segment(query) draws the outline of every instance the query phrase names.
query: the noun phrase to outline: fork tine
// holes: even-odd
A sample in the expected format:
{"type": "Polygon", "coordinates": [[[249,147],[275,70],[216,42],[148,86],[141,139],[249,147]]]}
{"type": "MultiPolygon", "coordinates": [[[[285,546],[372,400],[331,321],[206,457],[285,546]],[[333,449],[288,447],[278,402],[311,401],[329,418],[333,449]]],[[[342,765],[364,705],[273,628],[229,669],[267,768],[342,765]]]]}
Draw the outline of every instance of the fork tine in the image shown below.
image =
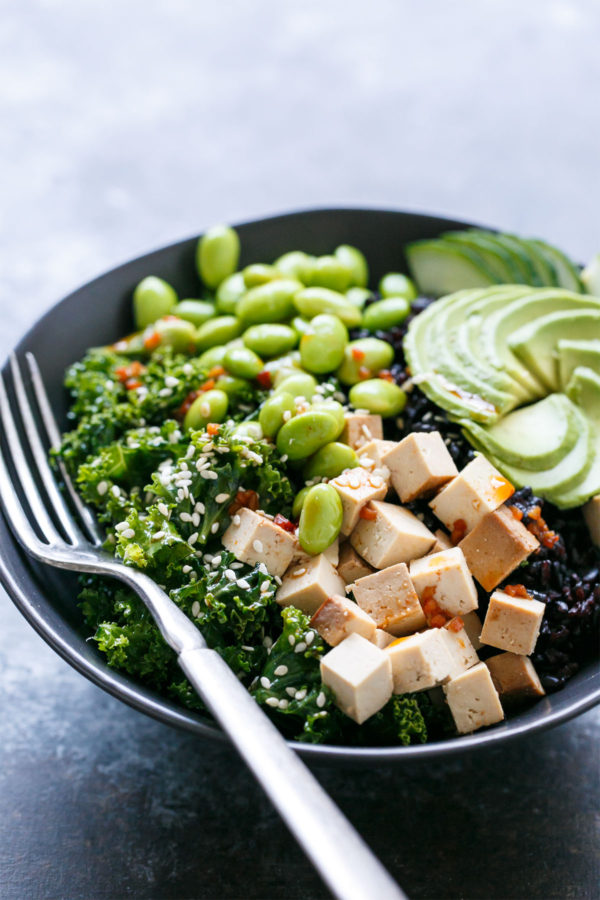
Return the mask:
{"type": "Polygon", "coordinates": [[[29,552],[38,558],[43,558],[48,547],[40,541],[29,521],[19,499],[6,465],[3,454],[0,448],[0,504],[10,527],[21,545],[29,552]]]}
{"type": "Polygon", "coordinates": [[[0,377],[0,421],[18,478],[34,518],[48,543],[63,542],[43,502],[32,474],[27,462],[23,447],[20,440],[15,422],[11,411],[4,380],[0,377]]]}
{"type": "Polygon", "coordinates": [[[73,544],[79,543],[84,537],[77,526],[54,477],[48,461],[46,451],[42,443],[38,429],[33,416],[16,356],[13,352],[10,357],[10,362],[15,392],[20,415],[29,442],[29,446],[49,500],[66,535],[73,544]]]}
{"type": "MultiPolygon", "coordinates": [[[[35,396],[42,419],[53,449],[58,450],[61,445],[61,435],[49,401],[42,377],[35,357],[31,352],[27,352],[26,357],[35,396]]],[[[102,544],[104,539],[96,522],[94,515],[83,501],[74,487],[70,476],[63,461],[59,457],[57,461],[59,470],[72,502],[89,537],[94,545],[98,546],[102,544]]]]}

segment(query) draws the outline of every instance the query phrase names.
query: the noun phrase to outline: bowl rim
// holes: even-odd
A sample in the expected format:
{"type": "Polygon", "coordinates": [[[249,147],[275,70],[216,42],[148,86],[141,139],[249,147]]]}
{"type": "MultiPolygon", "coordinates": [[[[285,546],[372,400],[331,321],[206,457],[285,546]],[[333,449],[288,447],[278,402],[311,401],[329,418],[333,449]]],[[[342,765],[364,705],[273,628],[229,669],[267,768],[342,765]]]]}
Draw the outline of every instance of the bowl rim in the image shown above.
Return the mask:
{"type": "MultiPolygon", "coordinates": [[[[227,735],[206,717],[176,705],[167,698],[137,683],[124,673],[100,666],[72,647],[30,599],[6,560],[4,548],[0,546],[0,582],[19,611],[46,643],[77,671],[93,683],[129,706],[162,722],[208,738],[228,742],[227,735]]],[[[563,723],[600,703],[600,667],[596,662],[597,672],[592,672],[592,678],[599,685],[559,709],[533,719],[511,719],[486,730],[435,742],[408,746],[356,747],[288,741],[289,746],[309,762],[322,763],[341,761],[351,764],[375,762],[395,763],[457,754],[478,748],[487,747],[535,733],[563,723]]],[[[387,207],[349,206],[307,207],[283,213],[275,213],[233,225],[236,229],[268,222],[283,221],[303,215],[379,213],[436,220],[447,226],[453,224],[471,227],[485,227],[435,214],[387,207]]],[[[115,266],[81,285],[54,303],[26,329],[14,348],[17,353],[26,344],[30,334],[51,317],[57,307],[74,295],[113,274],[157,252],[166,251],[197,239],[198,234],[154,248],[115,266]]],[[[29,558],[25,555],[9,531],[11,542],[24,567],[28,567],[29,558]]]]}

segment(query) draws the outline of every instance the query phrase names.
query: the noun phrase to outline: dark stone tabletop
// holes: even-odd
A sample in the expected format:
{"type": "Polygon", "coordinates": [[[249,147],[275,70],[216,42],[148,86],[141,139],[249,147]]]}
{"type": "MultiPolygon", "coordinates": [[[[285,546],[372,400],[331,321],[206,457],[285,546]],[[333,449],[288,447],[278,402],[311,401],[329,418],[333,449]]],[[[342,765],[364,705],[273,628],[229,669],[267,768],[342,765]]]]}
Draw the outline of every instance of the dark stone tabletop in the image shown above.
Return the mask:
{"type": "MultiPolygon", "coordinates": [[[[453,215],[552,240],[581,259],[600,249],[599,6],[589,0],[504,0],[482,3],[335,0],[299,3],[132,0],[128,3],[22,0],[3,5],[0,38],[1,203],[0,216],[0,350],[3,355],[45,308],[73,288],[116,263],[220,221],[236,221],[309,205],[384,205],[453,215]]],[[[326,891],[253,781],[231,751],[168,728],[136,713],[90,684],[47,648],[0,593],[0,896],[5,900],[153,898],[318,898],[326,891]]],[[[318,770],[325,786],[412,898],[594,898],[598,896],[597,827],[599,711],[593,711],[555,730],[508,746],[458,758],[366,771],[318,770]]]]}

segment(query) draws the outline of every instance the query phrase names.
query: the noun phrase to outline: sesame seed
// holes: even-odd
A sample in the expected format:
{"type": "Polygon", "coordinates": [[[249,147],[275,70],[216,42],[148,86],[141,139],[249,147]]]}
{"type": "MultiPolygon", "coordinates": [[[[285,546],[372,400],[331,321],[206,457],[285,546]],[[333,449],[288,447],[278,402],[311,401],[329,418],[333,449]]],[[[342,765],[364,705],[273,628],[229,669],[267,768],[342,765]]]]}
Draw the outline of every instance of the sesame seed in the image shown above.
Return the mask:
{"type": "Polygon", "coordinates": [[[273,643],[273,642],[270,636],[265,636],[262,642],[263,646],[268,649],[272,647],[273,643]]]}
{"type": "Polygon", "coordinates": [[[130,528],[127,528],[121,532],[122,536],[127,539],[132,539],[135,537],[135,533],[134,529],[130,528]]]}
{"type": "Polygon", "coordinates": [[[293,687],[286,687],[285,689],[287,694],[291,697],[294,698],[296,697],[296,689],[293,687]]]}
{"type": "Polygon", "coordinates": [[[326,696],[324,692],[320,692],[316,699],[316,704],[319,708],[323,708],[325,706],[326,702],[326,696]]]}
{"type": "Polygon", "coordinates": [[[241,522],[241,517],[237,514],[235,514],[232,519],[232,524],[233,522],[234,526],[239,526],[241,522]]]}
{"type": "Polygon", "coordinates": [[[237,570],[243,568],[244,564],[241,562],[233,562],[230,567],[231,568],[235,570],[237,570]]]}
{"type": "Polygon", "coordinates": [[[179,514],[179,520],[185,523],[189,523],[192,521],[192,517],[189,513],[185,512],[183,512],[179,514]]]}
{"type": "Polygon", "coordinates": [[[262,561],[257,567],[259,572],[265,576],[269,574],[265,564],[262,561]]]}
{"type": "Polygon", "coordinates": [[[211,532],[212,534],[216,534],[219,530],[220,525],[218,522],[214,522],[212,526],[211,527],[211,532]]]}
{"type": "Polygon", "coordinates": [[[170,511],[168,507],[163,503],[161,502],[157,504],[157,508],[159,512],[162,516],[166,518],[169,517],[170,511]]]}
{"type": "Polygon", "coordinates": [[[293,577],[300,577],[305,574],[307,570],[306,569],[305,567],[300,567],[296,569],[292,572],[293,577]]]}
{"type": "Polygon", "coordinates": [[[266,676],[262,676],[260,679],[260,683],[262,687],[268,690],[271,686],[271,682],[270,681],[266,676]]]}
{"type": "Polygon", "coordinates": [[[229,499],[229,493],[219,493],[215,498],[215,502],[221,504],[219,503],[224,503],[225,501],[229,499]]]}
{"type": "Polygon", "coordinates": [[[269,581],[265,581],[261,584],[260,589],[260,593],[264,593],[268,591],[270,587],[269,581]]]}
{"type": "Polygon", "coordinates": [[[218,476],[217,472],[209,470],[207,472],[208,479],[217,480],[218,476]]]}
{"type": "Polygon", "coordinates": [[[233,582],[237,580],[237,576],[236,576],[235,572],[228,568],[228,569],[225,570],[224,575],[229,581],[233,582]]]}
{"type": "Polygon", "coordinates": [[[166,387],[160,390],[159,389],[158,395],[161,397],[167,397],[171,396],[172,392],[171,388],[166,387]]]}
{"type": "Polygon", "coordinates": [[[102,481],[98,483],[97,488],[97,493],[101,496],[103,496],[108,490],[108,484],[106,481],[102,481]]]}
{"type": "Polygon", "coordinates": [[[283,698],[279,700],[278,705],[280,709],[285,709],[289,706],[289,702],[287,699],[283,698]]]}
{"type": "Polygon", "coordinates": [[[204,515],[205,511],[205,507],[203,503],[199,501],[195,504],[194,510],[197,512],[201,515],[204,515]]]}
{"type": "Polygon", "coordinates": [[[292,414],[290,410],[285,410],[282,417],[284,422],[286,422],[290,420],[292,416],[292,414]]]}
{"type": "Polygon", "coordinates": [[[237,582],[238,587],[244,590],[246,590],[250,589],[250,585],[248,581],[244,579],[239,579],[237,582]]]}
{"type": "Polygon", "coordinates": [[[183,574],[187,574],[192,571],[192,567],[188,564],[187,564],[183,566],[182,569],[183,574]]]}
{"type": "Polygon", "coordinates": [[[165,385],[172,388],[178,385],[179,383],[179,379],[174,376],[168,374],[165,378],[165,385]]]}
{"type": "Polygon", "coordinates": [[[118,498],[120,495],[120,490],[118,486],[114,485],[113,485],[111,489],[111,493],[113,497],[118,498]]]}
{"type": "Polygon", "coordinates": [[[125,531],[128,527],[128,523],[125,521],[123,521],[118,523],[115,527],[116,532],[121,532],[125,531]]]}
{"type": "Polygon", "coordinates": [[[200,605],[199,601],[194,601],[191,608],[192,614],[194,617],[198,617],[200,610],[200,605]]]}
{"type": "Polygon", "coordinates": [[[193,372],[193,366],[189,363],[185,363],[182,367],[182,371],[186,376],[190,376],[193,372]]]}
{"type": "Polygon", "coordinates": [[[196,543],[199,537],[199,533],[195,532],[188,538],[188,543],[191,547],[192,546],[196,543]]]}
{"type": "Polygon", "coordinates": [[[315,636],[315,632],[313,631],[309,631],[305,636],[305,641],[308,646],[310,646],[311,645],[313,641],[315,636]]]}
{"type": "Polygon", "coordinates": [[[304,652],[307,648],[306,642],[302,641],[295,646],[294,652],[296,653],[300,653],[304,652]]]}
{"type": "Polygon", "coordinates": [[[283,454],[280,458],[280,460],[282,463],[286,463],[288,460],[288,456],[287,454],[283,454]]]}
{"type": "Polygon", "coordinates": [[[279,665],[274,671],[274,675],[277,676],[285,676],[288,672],[288,667],[285,665],[279,665]]]}
{"type": "Polygon", "coordinates": [[[200,518],[199,514],[195,512],[191,517],[191,521],[193,526],[198,529],[200,522],[200,518]]]}
{"type": "Polygon", "coordinates": [[[262,543],[259,539],[255,539],[253,542],[253,549],[258,553],[262,553],[264,548],[262,543]]]}
{"type": "Polygon", "coordinates": [[[288,640],[290,644],[290,645],[294,646],[295,642],[295,636],[292,634],[293,635],[289,635],[288,640]]]}
{"type": "Polygon", "coordinates": [[[275,575],[274,578],[275,582],[280,586],[282,585],[282,580],[279,576],[275,575]]]}
{"type": "Polygon", "coordinates": [[[307,691],[304,689],[300,690],[298,690],[295,695],[295,699],[298,701],[302,700],[306,697],[307,691]]]}
{"type": "Polygon", "coordinates": [[[278,707],[279,705],[279,700],[275,697],[269,697],[266,701],[265,700],[266,704],[272,707],[278,707]]]}
{"type": "Polygon", "coordinates": [[[164,531],[160,530],[159,530],[152,535],[152,541],[159,541],[163,539],[166,535],[164,531]]]}
{"type": "Polygon", "coordinates": [[[253,647],[249,645],[241,645],[241,649],[247,652],[254,652],[254,647],[253,647]]]}
{"type": "Polygon", "coordinates": [[[221,554],[217,554],[211,558],[212,565],[216,568],[219,564],[220,565],[222,557],[221,554]]]}

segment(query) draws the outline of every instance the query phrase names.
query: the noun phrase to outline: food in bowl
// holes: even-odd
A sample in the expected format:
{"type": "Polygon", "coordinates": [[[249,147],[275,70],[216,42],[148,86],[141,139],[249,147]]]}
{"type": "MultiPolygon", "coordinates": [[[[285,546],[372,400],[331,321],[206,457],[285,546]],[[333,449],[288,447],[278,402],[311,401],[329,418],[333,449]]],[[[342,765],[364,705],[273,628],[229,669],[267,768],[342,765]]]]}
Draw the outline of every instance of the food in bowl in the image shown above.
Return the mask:
{"type": "MultiPolygon", "coordinates": [[[[237,272],[239,242],[233,230],[219,227],[199,241],[197,261],[204,287],[201,298],[179,299],[173,287],[154,274],[141,281],[132,297],[138,331],[108,347],[93,350],[67,373],[75,428],[64,437],[61,453],[83,495],[107,530],[107,543],[125,562],[148,572],[189,615],[289,738],[343,744],[409,744],[495,724],[512,708],[559,687],[594,650],[599,603],[598,550],[591,546],[580,504],[597,542],[599,490],[586,454],[598,431],[582,385],[594,384],[594,331],[567,352],[565,390],[546,390],[539,371],[498,340],[506,323],[494,330],[495,366],[483,373],[487,356],[461,351],[450,359],[443,335],[476,349],[489,312],[522,302],[542,316],[581,308],[591,329],[599,300],[558,283],[558,267],[548,265],[552,286],[479,284],[433,302],[404,273],[388,273],[374,293],[367,288],[368,264],[358,249],[346,245],[319,259],[295,250],[268,264],[257,262],[237,272]],[[560,481],[543,474],[562,465],[576,445],[569,417],[586,422],[586,450],[560,481]],[[509,386],[520,385],[522,400],[505,401],[509,386]],[[536,382],[539,394],[525,397],[525,389],[536,382]],[[535,476],[538,497],[527,486],[535,476]]],[[[97,577],[83,578],[82,612],[108,662],[196,710],[202,705],[182,675],[143,604],[125,588],[97,577]]],[[[555,352],[546,333],[543,352],[555,352]]],[[[430,293],[445,293],[440,280],[430,293]]]]}

